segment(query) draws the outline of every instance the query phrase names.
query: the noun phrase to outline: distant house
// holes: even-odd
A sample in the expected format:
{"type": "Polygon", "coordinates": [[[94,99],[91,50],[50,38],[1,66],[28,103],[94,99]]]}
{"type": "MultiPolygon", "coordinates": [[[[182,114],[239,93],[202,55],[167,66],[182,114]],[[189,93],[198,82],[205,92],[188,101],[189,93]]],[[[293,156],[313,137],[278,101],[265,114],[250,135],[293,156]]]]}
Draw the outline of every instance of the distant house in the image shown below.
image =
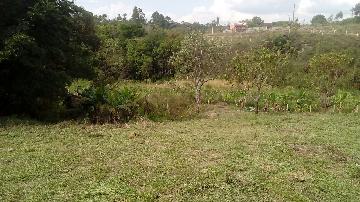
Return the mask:
{"type": "Polygon", "coordinates": [[[262,27],[267,30],[268,30],[272,29],[273,25],[273,23],[263,23],[262,27]]]}
{"type": "Polygon", "coordinates": [[[232,23],[234,24],[230,24],[229,29],[230,30],[233,32],[245,32],[248,28],[247,24],[245,23],[232,23]]]}

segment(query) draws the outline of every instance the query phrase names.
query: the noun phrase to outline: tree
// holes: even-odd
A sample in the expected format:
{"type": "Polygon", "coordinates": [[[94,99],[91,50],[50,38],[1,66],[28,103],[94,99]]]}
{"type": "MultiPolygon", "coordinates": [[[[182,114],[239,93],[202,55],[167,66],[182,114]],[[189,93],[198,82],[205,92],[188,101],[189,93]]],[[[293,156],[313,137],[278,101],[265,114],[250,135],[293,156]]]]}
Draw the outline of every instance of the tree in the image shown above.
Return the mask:
{"type": "Polygon", "coordinates": [[[142,9],[135,6],[133,10],[132,17],[131,16],[131,21],[136,22],[134,23],[142,24],[142,25],[146,24],[146,20],[145,15],[142,10],[142,9]]]}
{"type": "Polygon", "coordinates": [[[317,15],[313,17],[311,21],[312,25],[323,25],[328,23],[328,22],[325,16],[323,15],[317,15]]]}
{"type": "Polygon", "coordinates": [[[156,27],[164,28],[165,29],[170,28],[172,27],[174,23],[170,17],[166,16],[166,17],[158,12],[157,11],[152,14],[152,19],[150,20],[150,24],[156,27]]]}
{"type": "Polygon", "coordinates": [[[102,39],[101,46],[97,54],[97,76],[96,80],[97,84],[106,84],[111,83],[117,80],[122,77],[123,73],[122,71],[125,63],[125,52],[122,47],[121,41],[113,38],[106,38],[102,39]]]}
{"type": "Polygon", "coordinates": [[[264,47],[259,48],[251,50],[237,55],[233,60],[234,68],[236,73],[236,77],[239,82],[251,88],[256,88],[257,96],[255,99],[256,103],[256,113],[259,113],[259,104],[263,88],[267,85],[271,85],[275,83],[277,78],[276,79],[278,70],[282,68],[287,62],[287,56],[278,51],[277,52],[264,47]]]}
{"type": "Polygon", "coordinates": [[[0,114],[29,114],[35,116],[40,116],[54,106],[55,106],[64,98],[66,91],[64,87],[75,78],[90,78],[95,75],[92,67],[93,53],[98,49],[99,41],[95,34],[94,23],[92,14],[75,5],[74,3],[66,0],[6,0],[1,2],[1,12],[3,16],[0,25],[0,35],[1,39],[0,46],[0,107],[1,105],[0,114]]]}
{"type": "Polygon", "coordinates": [[[335,19],[336,20],[338,21],[339,20],[343,19],[344,14],[343,13],[341,10],[340,12],[336,14],[335,19]]]}
{"type": "Polygon", "coordinates": [[[360,3],[357,3],[353,9],[351,10],[355,16],[360,16],[360,3]]]}
{"type": "Polygon", "coordinates": [[[181,42],[180,49],[171,59],[172,63],[177,67],[180,74],[185,75],[191,78],[194,82],[195,92],[196,108],[198,112],[200,111],[201,99],[201,90],[204,84],[211,80],[216,78],[223,71],[219,66],[223,57],[224,52],[222,44],[216,40],[212,40],[208,39],[205,35],[199,32],[191,32],[185,36],[184,40],[181,42]]]}
{"type": "Polygon", "coordinates": [[[260,17],[256,16],[254,17],[250,20],[246,20],[247,23],[249,27],[259,27],[263,25],[264,23],[264,19],[263,21],[260,17]]]}
{"type": "Polygon", "coordinates": [[[101,45],[96,55],[97,77],[97,82],[107,84],[118,80],[121,78],[127,78],[126,60],[127,54],[127,47],[129,42],[133,39],[146,36],[145,30],[142,25],[131,21],[123,21],[113,20],[111,21],[106,21],[97,25],[97,34],[101,40],[101,45]]]}
{"type": "Polygon", "coordinates": [[[339,53],[332,52],[328,53],[316,55],[310,60],[309,65],[309,71],[313,74],[315,85],[319,87],[321,92],[327,97],[334,95],[337,86],[340,80],[346,76],[349,72],[349,67],[353,60],[348,55],[339,53]]]}
{"type": "Polygon", "coordinates": [[[174,76],[175,72],[174,68],[169,64],[169,60],[173,55],[178,50],[180,41],[178,36],[174,35],[169,35],[163,31],[154,31],[143,38],[135,40],[131,40],[127,45],[126,64],[126,70],[127,78],[138,80],[143,80],[150,79],[154,81],[171,78],[174,76]]]}

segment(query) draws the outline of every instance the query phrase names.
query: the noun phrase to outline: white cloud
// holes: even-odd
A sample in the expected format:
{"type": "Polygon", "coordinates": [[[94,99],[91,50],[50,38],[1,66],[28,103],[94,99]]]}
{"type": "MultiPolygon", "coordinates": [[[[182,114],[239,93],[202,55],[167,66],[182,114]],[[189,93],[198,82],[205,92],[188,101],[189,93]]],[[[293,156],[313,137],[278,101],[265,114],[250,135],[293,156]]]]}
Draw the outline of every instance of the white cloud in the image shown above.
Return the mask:
{"type": "MultiPolygon", "coordinates": [[[[218,17],[220,17],[222,23],[236,22],[242,20],[251,18],[254,16],[259,16],[268,22],[283,20],[287,20],[291,17],[294,3],[296,4],[296,15],[302,23],[304,20],[308,23],[315,14],[323,14],[328,17],[332,14],[334,15],[340,11],[344,11],[345,17],[351,16],[351,8],[360,0],[203,0],[203,5],[192,8],[192,12],[188,13],[179,9],[176,15],[169,12],[164,12],[163,14],[170,16],[176,21],[198,22],[205,23],[210,22],[218,17]]],[[[95,14],[107,14],[110,18],[114,18],[119,14],[127,13],[129,17],[135,4],[135,1],[114,0],[79,0],[80,5],[89,5],[91,11],[95,14]]],[[[157,5],[156,1],[154,0],[154,6],[149,11],[149,8],[142,8],[148,19],[150,19],[151,15],[155,10],[153,9],[165,10],[162,4],[157,5]]],[[[186,6],[188,1],[194,1],[192,0],[181,0],[186,6]]]]}
{"type": "MultiPolygon", "coordinates": [[[[120,13],[120,15],[127,14],[128,18],[131,17],[131,16],[133,9],[136,5],[134,4],[126,4],[122,2],[118,2],[116,3],[115,3],[91,9],[91,12],[96,15],[98,15],[107,14],[108,18],[112,19],[117,17],[120,13]]],[[[152,17],[150,16],[156,11],[154,10],[148,10],[145,8],[141,8],[145,14],[145,15],[148,20],[152,17]]],[[[171,13],[166,13],[166,15],[171,17],[172,19],[176,19],[178,18],[175,14],[171,13]]],[[[96,3],[100,2],[97,0],[96,0],[90,0],[96,3]]]]}
{"type": "Polygon", "coordinates": [[[350,15],[350,9],[360,0],[295,0],[291,1],[285,0],[250,0],[252,1],[244,0],[213,0],[211,6],[207,7],[197,7],[193,9],[192,13],[179,18],[178,21],[200,22],[204,23],[209,22],[219,16],[222,22],[222,23],[235,22],[242,20],[251,18],[254,16],[260,16],[267,22],[283,20],[288,20],[292,15],[294,2],[297,6],[296,11],[296,15],[302,23],[305,19],[307,23],[311,18],[311,17],[317,14],[322,14],[329,16],[342,10],[346,17],[350,15]]]}
{"type": "Polygon", "coordinates": [[[128,15],[132,13],[132,9],[134,8],[121,2],[119,2],[117,3],[108,5],[97,8],[93,10],[93,13],[97,15],[106,14],[107,14],[109,18],[114,18],[118,16],[119,14],[123,15],[121,14],[127,13],[128,15]]]}

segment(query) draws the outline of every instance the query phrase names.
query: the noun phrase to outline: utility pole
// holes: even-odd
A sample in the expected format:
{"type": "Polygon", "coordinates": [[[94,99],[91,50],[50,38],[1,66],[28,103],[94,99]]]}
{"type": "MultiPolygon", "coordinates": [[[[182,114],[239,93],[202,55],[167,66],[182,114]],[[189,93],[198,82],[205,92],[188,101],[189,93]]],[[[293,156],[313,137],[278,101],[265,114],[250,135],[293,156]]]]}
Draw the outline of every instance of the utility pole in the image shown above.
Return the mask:
{"type": "Polygon", "coordinates": [[[293,17],[293,23],[295,23],[295,14],[296,8],[296,4],[294,3],[293,17]]]}

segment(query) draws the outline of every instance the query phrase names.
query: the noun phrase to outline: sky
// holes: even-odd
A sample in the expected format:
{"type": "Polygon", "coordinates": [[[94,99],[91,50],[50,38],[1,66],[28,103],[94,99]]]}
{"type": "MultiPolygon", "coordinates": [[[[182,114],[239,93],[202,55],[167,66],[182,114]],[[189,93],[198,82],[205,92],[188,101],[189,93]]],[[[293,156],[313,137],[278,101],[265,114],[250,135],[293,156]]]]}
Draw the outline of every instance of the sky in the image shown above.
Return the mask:
{"type": "Polygon", "coordinates": [[[107,14],[110,18],[114,18],[119,14],[127,13],[130,17],[134,6],[141,7],[149,20],[153,12],[157,11],[169,17],[178,22],[194,22],[207,23],[219,17],[222,24],[232,23],[258,16],[265,20],[265,22],[270,22],[283,20],[287,21],[292,14],[294,5],[296,5],[295,15],[299,19],[301,23],[308,23],[315,14],[322,14],[328,17],[331,15],[335,15],[342,10],[346,18],[351,16],[351,9],[356,3],[360,2],[360,0],[74,0],[77,5],[81,6],[97,15],[102,14],[107,14]]]}

